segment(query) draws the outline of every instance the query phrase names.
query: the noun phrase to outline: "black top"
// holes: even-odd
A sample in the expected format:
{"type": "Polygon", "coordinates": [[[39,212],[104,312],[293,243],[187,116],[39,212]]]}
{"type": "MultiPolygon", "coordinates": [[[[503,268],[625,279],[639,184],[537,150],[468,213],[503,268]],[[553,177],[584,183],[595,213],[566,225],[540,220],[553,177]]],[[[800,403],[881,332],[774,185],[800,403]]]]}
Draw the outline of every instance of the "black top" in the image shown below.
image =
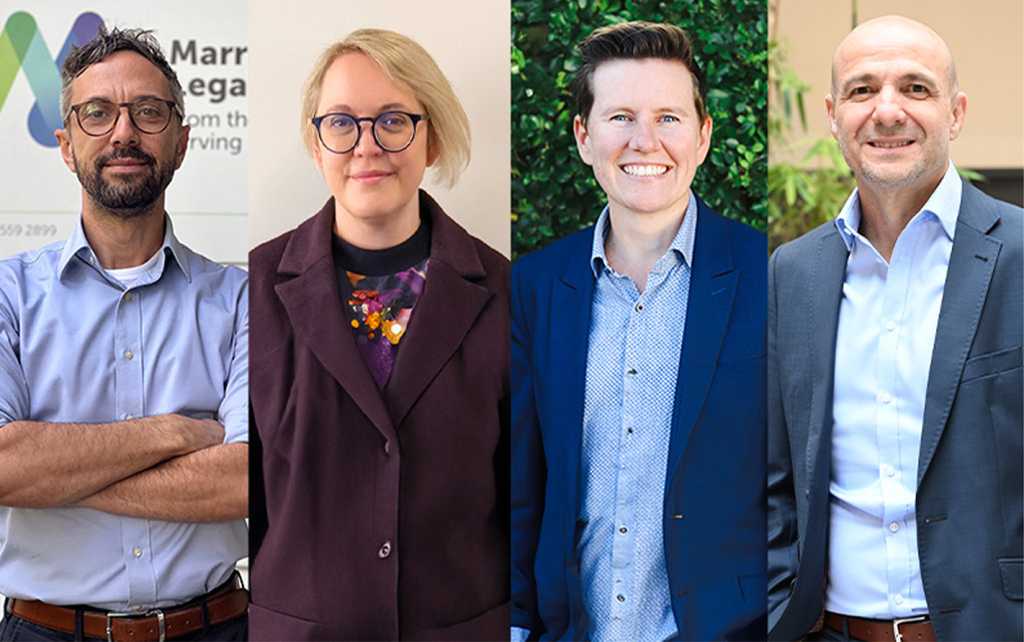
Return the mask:
{"type": "Polygon", "coordinates": [[[332,251],[336,268],[339,274],[339,279],[344,285],[348,280],[343,272],[348,271],[367,276],[379,276],[395,274],[414,266],[428,258],[430,251],[430,228],[428,222],[422,220],[415,233],[405,241],[393,247],[377,250],[370,250],[359,248],[347,242],[336,235],[332,235],[332,251]]]}

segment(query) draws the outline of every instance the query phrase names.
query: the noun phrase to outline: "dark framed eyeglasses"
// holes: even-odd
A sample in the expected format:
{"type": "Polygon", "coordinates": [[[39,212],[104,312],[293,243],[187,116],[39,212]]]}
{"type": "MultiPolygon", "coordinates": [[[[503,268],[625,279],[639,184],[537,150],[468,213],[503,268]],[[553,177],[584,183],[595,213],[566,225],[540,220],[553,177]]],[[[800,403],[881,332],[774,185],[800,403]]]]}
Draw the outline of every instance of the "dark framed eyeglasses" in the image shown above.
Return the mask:
{"type": "Polygon", "coordinates": [[[120,116],[121,108],[126,108],[132,125],[141,132],[148,134],[158,134],[166,129],[174,112],[183,117],[174,101],[154,98],[145,98],[130,102],[117,103],[102,99],[89,100],[70,107],[75,114],[81,129],[90,136],[102,136],[112,132],[120,116]]]}
{"type": "Polygon", "coordinates": [[[428,116],[400,111],[386,111],[374,117],[360,117],[340,112],[326,114],[312,118],[311,122],[317,130],[319,138],[324,147],[333,153],[342,154],[352,151],[360,142],[362,131],[361,122],[371,122],[372,136],[379,147],[386,152],[401,152],[410,146],[415,138],[418,123],[422,120],[427,120],[428,116]]]}

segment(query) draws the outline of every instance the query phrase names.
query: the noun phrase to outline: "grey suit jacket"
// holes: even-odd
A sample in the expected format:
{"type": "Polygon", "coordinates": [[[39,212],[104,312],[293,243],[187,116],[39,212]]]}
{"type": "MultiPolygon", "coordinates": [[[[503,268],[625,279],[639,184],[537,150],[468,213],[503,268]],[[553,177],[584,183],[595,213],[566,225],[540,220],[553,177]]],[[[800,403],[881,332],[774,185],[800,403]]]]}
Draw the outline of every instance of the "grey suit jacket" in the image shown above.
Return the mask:
{"type": "MultiPolygon", "coordinates": [[[[938,640],[1020,640],[1024,635],[1022,616],[1024,485],[1022,435],[1022,336],[1024,332],[1024,233],[1022,209],[991,198],[965,182],[943,297],[927,386],[916,495],[917,532],[922,578],[930,614],[938,640]]],[[[768,354],[769,640],[791,640],[803,637],[822,615],[826,580],[834,359],[838,314],[848,252],[834,224],[830,222],[776,250],[769,266],[768,354]]]]}

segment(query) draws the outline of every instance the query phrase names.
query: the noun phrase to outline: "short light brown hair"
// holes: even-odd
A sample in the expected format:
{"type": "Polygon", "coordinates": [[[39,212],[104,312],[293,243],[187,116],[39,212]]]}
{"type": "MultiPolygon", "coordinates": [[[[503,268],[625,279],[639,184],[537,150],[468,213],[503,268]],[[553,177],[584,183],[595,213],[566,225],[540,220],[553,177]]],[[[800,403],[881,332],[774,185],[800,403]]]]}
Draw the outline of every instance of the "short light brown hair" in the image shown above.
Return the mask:
{"type": "Polygon", "coordinates": [[[423,104],[429,129],[429,153],[436,154],[435,171],[449,185],[454,185],[461,173],[469,163],[471,138],[468,118],[449,81],[426,50],[412,39],[392,31],[377,29],[360,29],[351,33],[342,40],[330,46],[321,54],[306,83],[303,96],[301,129],[303,140],[312,155],[319,142],[312,120],[319,104],[323,79],[328,69],[337,58],[348,53],[362,53],[378,64],[390,80],[410,89],[418,101],[423,104]]]}
{"type": "Polygon", "coordinates": [[[616,59],[658,59],[680,61],[690,72],[693,83],[695,108],[701,123],[707,116],[705,85],[703,74],[693,58],[693,48],[689,37],[683,29],[671,24],[640,21],[632,21],[600,28],[591,33],[578,47],[582,58],[572,84],[572,88],[578,116],[586,123],[594,102],[592,83],[593,74],[600,64],[616,59]]]}

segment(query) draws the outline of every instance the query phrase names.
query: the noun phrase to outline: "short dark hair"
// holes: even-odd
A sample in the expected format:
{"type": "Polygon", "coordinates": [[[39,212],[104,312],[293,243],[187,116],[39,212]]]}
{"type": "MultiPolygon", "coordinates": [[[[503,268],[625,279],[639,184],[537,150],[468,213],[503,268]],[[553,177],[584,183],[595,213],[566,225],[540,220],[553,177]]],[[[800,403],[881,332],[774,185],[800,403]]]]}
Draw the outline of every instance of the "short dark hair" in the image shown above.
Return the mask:
{"type": "Polygon", "coordinates": [[[80,47],[73,48],[63,63],[61,70],[62,91],[61,96],[61,110],[65,124],[70,116],[71,83],[89,67],[102,61],[119,51],[132,51],[140,55],[154,65],[167,78],[173,99],[177,106],[180,114],[184,115],[184,92],[175,72],[169,64],[151,30],[114,28],[109,31],[101,23],[97,35],[91,40],[80,47]]]}
{"type": "Polygon", "coordinates": [[[685,31],[675,25],[642,21],[632,21],[600,28],[591,33],[578,47],[583,61],[578,68],[572,84],[572,89],[578,114],[585,123],[594,104],[592,77],[599,64],[616,59],[662,59],[682,62],[690,72],[693,82],[695,107],[701,123],[707,116],[704,80],[703,74],[694,60],[691,40],[685,31]]]}

